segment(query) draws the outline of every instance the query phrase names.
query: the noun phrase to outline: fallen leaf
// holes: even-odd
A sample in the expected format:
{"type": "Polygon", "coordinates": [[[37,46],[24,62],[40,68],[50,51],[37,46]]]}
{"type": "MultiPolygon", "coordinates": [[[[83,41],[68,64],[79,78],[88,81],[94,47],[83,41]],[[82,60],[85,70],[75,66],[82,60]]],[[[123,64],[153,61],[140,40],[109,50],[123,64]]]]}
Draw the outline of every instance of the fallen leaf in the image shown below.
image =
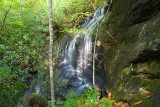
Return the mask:
{"type": "Polygon", "coordinates": [[[110,100],[112,95],[110,91],[106,92],[108,93],[108,98],[110,98],[110,100]]]}
{"type": "Polygon", "coordinates": [[[144,98],[148,98],[154,95],[150,95],[144,98]]]}
{"type": "Polygon", "coordinates": [[[150,92],[148,91],[144,91],[141,93],[146,94],[150,94],[150,92]]]}
{"type": "Polygon", "coordinates": [[[136,102],[132,105],[137,105],[143,102],[144,101],[139,101],[137,102],[136,102]]]}
{"type": "Polygon", "coordinates": [[[128,103],[123,103],[121,107],[129,107],[128,103]]]}
{"type": "Polygon", "coordinates": [[[98,98],[99,99],[100,99],[100,95],[96,97],[98,98]]]}
{"type": "Polygon", "coordinates": [[[101,45],[101,41],[98,40],[97,42],[97,46],[100,46],[101,45]]]}
{"type": "Polygon", "coordinates": [[[117,103],[114,102],[112,105],[112,107],[117,107],[117,103]]]}
{"type": "Polygon", "coordinates": [[[145,88],[141,87],[143,88],[139,88],[140,92],[141,91],[145,88]]]}
{"type": "Polygon", "coordinates": [[[154,21],[153,25],[155,25],[157,23],[154,21]]]}
{"type": "Polygon", "coordinates": [[[121,102],[120,102],[118,103],[118,107],[120,107],[124,104],[121,102]]]}
{"type": "Polygon", "coordinates": [[[133,94],[129,94],[129,96],[133,96],[133,94]]]}
{"type": "Polygon", "coordinates": [[[153,35],[157,34],[155,33],[154,31],[153,35]]]}

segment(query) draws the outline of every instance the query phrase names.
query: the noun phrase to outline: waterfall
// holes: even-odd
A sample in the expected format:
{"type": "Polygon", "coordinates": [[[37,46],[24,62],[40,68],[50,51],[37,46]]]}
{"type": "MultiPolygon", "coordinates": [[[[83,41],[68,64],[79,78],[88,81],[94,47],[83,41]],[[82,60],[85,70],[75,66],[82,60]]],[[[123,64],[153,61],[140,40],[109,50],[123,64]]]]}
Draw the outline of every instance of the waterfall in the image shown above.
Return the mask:
{"type": "Polygon", "coordinates": [[[69,79],[69,84],[64,88],[69,89],[73,89],[76,93],[80,93],[86,88],[89,86],[92,86],[92,62],[93,52],[92,40],[92,36],[95,30],[99,23],[98,22],[103,18],[104,14],[104,7],[100,6],[95,12],[92,18],[88,18],[81,27],[81,32],[77,33],[77,35],[73,36],[71,42],[67,44],[65,48],[64,59],[59,63],[61,73],[60,74],[60,78],[63,79],[69,79]]]}

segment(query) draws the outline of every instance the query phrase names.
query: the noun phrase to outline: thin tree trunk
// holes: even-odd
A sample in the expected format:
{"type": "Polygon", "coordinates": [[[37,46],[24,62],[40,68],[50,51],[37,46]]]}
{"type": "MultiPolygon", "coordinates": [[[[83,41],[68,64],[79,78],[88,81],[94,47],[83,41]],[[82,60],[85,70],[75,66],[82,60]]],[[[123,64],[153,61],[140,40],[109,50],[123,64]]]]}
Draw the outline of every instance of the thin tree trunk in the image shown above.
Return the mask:
{"type": "Polygon", "coordinates": [[[52,107],[54,107],[54,99],[55,101],[54,92],[54,79],[53,64],[53,33],[52,18],[52,0],[49,0],[49,29],[50,39],[49,54],[49,62],[50,76],[50,81],[51,95],[52,107]]]}
{"type": "Polygon", "coordinates": [[[99,24],[97,20],[96,21],[96,22],[98,26],[96,33],[97,32],[96,34],[94,46],[93,59],[93,88],[96,89],[95,78],[95,60],[96,56],[95,58],[96,52],[96,45],[98,32],[99,24]]]}
{"type": "MultiPolygon", "coordinates": [[[[23,17],[22,4],[22,0],[20,0],[20,4],[21,14],[21,19],[23,22],[23,17]]],[[[23,28],[21,28],[22,38],[23,36],[23,28]]]]}
{"type": "Polygon", "coordinates": [[[94,47],[93,60],[93,88],[96,89],[95,78],[95,59],[96,47],[97,38],[97,34],[96,32],[95,44],[94,42],[94,47]]]}
{"type": "Polygon", "coordinates": [[[9,8],[5,14],[2,24],[0,31],[0,34],[3,29],[5,21],[10,10],[12,6],[13,0],[12,1],[9,8]]]}
{"type": "MultiPolygon", "coordinates": [[[[98,33],[98,29],[101,25],[103,22],[105,18],[104,17],[100,25],[96,20],[98,27],[97,28],[95,40],[94,46],[93,59],[93,76],[92,74],[93,78],[92,76],[93,80],[93,88],[96,89],[95,78],[95,59],[96,49],[97,37],[98,33]]],[[[112,3],[112,0],[111,1],[111,3],[110,3],[107,11],[106,14],[109,12],[110,7],[112,3]]],[[[112,37],[112,36],[111,35],[111,37],[112,37]]]]}
{"type": "MultiPolygon", "coordinates": [[[[98,21],[96,19],[96,22],[98,26],[96,33],[95,41],[94,46],[93,59],[93,78],[92,76],[93,80],[93,88],[96,89],[95,76],[95,60],[96,48],[97,36],[99,25],[98,21]]],[[[94,5],[92,4],[94,9],[94,13],[96,11],[94,5]]]]}
{"type": "Polygon", "coordinates": [[[20,0],[20,4],[21,14],[21,18],[23,21],[23,16],[22,5],[22,0],[20,0]]]}

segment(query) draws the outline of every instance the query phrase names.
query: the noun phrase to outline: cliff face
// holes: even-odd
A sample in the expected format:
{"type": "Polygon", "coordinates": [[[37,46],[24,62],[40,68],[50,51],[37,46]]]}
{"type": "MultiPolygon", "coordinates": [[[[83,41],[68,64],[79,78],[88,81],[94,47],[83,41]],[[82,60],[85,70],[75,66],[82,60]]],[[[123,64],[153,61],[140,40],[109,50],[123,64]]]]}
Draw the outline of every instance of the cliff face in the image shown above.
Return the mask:
{"type": "Polygon", "coordinates": [[[109,12],[106,16],[98,32],[98,41],[103,48],[104,65],[102,65],[105,70],[107,76],[106,89],[111,90],[115,99],[119,101],[127,101],[131,106],[136,102],[141,101],[143,102],[135,106],[146,107],[156,107],[160,106],[160,47],[160,0],[115,0],[113,3],[109,12]]]}

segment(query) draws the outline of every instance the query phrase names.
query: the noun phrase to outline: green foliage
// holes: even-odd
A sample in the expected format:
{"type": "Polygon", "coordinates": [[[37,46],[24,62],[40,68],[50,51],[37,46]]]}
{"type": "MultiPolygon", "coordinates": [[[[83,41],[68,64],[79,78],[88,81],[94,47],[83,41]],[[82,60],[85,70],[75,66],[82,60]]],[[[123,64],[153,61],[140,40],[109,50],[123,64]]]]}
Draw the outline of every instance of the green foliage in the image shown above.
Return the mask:
{"type": "Polygon", "coordinates": [[[70,95],[66,97],[66,100],[64,104],[64,107],[82,107],[89,106],[90,107],[95,106],[99,104],[99,99],[96,97],[101,94],[96,90],[94,90],[90,87],[86,90],[85,90],[83,94],[77,94],[72,91],[71,91],[70,95]]]}
{"type": "Polygon", "coordinates": [[[0,102],[1,100],[0,105],[2,107],[10,107],[15,104],[18,103],[19,99],[19,97],[22,97],[20,96],[25,95],[20,91],[25,88],[25,84],[22,83],[24,82],[20,79],[16,80],[12,80],[8,81],[10,80],[5,80],[1,81],[0,86],[0,87],[4,87],[3,88],[0,93],[0,102]]]}
{"type": "Polygon", "coordinates": [[[156,87],[160,87],[160,80],[158,79],[153,79],[153,80],[149,82],[147,87],[145,89],[155,94],[160,94],[159,90],[160,89],[156,87]]]}
{"type": "MultiPolygon", "coordinates": [[[[4,23],[3,30],[0,33],[0,91],[1,89],[0,96],[0,107],[7,107],[12,106],[17,104],[19,98],[24,95],[23,89],[27,87],[26,85],[27,77],[31,74],[37,74],[38,71],[38,76],[42,76],[45,72],[47,68],[47,63],[46,59],[48,60],[47,53],[48,55],[48,45],[49,41],[48,36],[49,38],[48,29],[48,2],[45,0],[22,0],[22,11],[20,5],[20,0],[14,0],[10,10],[7,15],[5,22],[4,22],[4,18],[11,4],[12,0],[0,0],[0,27],[2,27],[2,23],[4,23]]],[[[55,0],[58,2],[54,6],[53,12],[54,38],[55,38],[54,45],[54,51],[53,55],[55,56],[57,48],[57,42],[58,38],[62,35],[61,33],[73,32],[77,32],[77,26],[83,22],[87,17],[91,16],[95,9],[102,4],[104,0],[88,0],[90,1],[82,0],[67,0],[63,1],[59,0],[55,0]]],[[[91,104],[94,103],[88,100],[86,104],[91,104]]]]}
{"type": "MultiPolygon", "coordinates": [[[[45,67],[44,60],[46,58],[45,52],[44,54],[45,48],[45,44],[46,32],[48,32],[47,20],[48,16],[46,12],[43,10],[44,8],[43,6],[38,9],[33,8],[29,8],[31,4],[27,4],[32,1],[24,1],[22,2],[23,12],[23,19],[22,21],[21,10],[18,5],[20,5],[19,0],[13,0],[13,3],[4,23],[4,26],[2,31],[0,31],[0,91],[1,89],[0,96],[0,106],[3,107],[8,107],[18,103],[19,97],[22,97],[24,94],[23,88],[24,90],[27,86],[26,85],[26,79],[29,75],[29,73],[39,72],[43,72],[45,71],[45,67]]],[[[1,0],[0,4],[0,8],[4,8],[0,10],[0,22],[0,28],[2,25],[2,21],[3,23],[4,16],[10,5],[12,0],[1,0]]],[[[35,1],[33,2],[39,5],[40,1],[35,1]]]]}
{"type": "Polygon", "coordinates": [[[101,102],[102,102],[102,106],[100,107],[112,107],[112,103],[115,101],[107,98],[103,98],[101,102]]]}
{"type": "MultiPolygon", "coordinates": [[[[56,99],[55,101],[48,101],[48,103],[47,107],[52,107],[52,104],[55,103],[56,99]]],[[[54,107],[59,107],[55,105],[54,107]]]]}
{"type": "Polygon", "coordinates": [[[75,31],[73,29],[77,28],[79,24],[80,25],[87,17],[90,17],[97,7],[98,7],[103,3],[104,3],[105,0],[87,0],[89,1],[83,0],[66,0],[64,1],[57,1],[57,2],[54,6],[53,15],[54,13],[53,18],[54,22],[58,24],[62,29],[60,32],[71,32],[75,31]]]}
{"type": "Polygon", "coordinates": [[[142,86],[146,84],[146,81],[145,80],[141,80],[140,86],[141,85],[142,86]]]}
{"type": "Polygon", "coordinates": [[[81,104],[78,104],[82,102],[82,97],[84,96],[80,96],[80,97],[75,93],[73,91],[69,93],[71,94],[70,95],[66,97],[66,101],[65,102],[64,107],[75,107],[79,105],[81,104]]]}
{"type": "Polygon", "coordinates": [[[89,89],[84,91],[85,96],[87,96],[87,100],[86,98],[85,103],[87,106],[94,106],[99,104],[99,100],[98,100],[97,96],[101,94],[96,90],[93,90],[90,86],[89,89]]]}
{"type": "MultiPolygon", "coordinates": [[[[0,87],[1,92],[0,93],[0,106],[3,107],[8,107],[12,105],[12,104],[16,104],[18,101],[19,97],[20,97],[24,94],[20,91],[26,87],[25,83],[24,85],[24,80],[23,76],[22,78],[16,78],[20,75],[18,75],[18,70],[17,68],[13,68],[15,69],[14,73],[10,68],[4,61],[0,60],[0,87]]],[[[22,74],[20,71],[19,72],[22,74]]]]}
{"type": "Polygon", "coordinates": [[[15,67],[12,67],[12,69],[8,66],[4,60],[0,60],[0,91],[1,89],[0,94],[0,106],[3,107],[7,107],[12,106],[12,105],[17,103],[19,99],[19,97],[23,96],[25,94],[21,91],[27,86],[24,83],[24,77],[22,77],[18,78],[18,77],[23,75],[23,72],[19,71],[21,70],[15,67]],[[13,70],[15,71],[12,71],[13,70]]]}
{"type": "Polygon", "coordinates": [[[129,68],[126,68],[122,70],[121,75],[121,77],[120,75],[122,82],[123,80],[123,85],[127,83],[130,78],[131,72],[133,71],[133,67],[132,63],[131,63],[129,68]]]}
{"type": "Polygon", "coordinates": [[[97,96],[101,95],[100,94],[97,90],[93,90],[91,87],[87,87],[89,88],[85,90],[83,94],[77,94],[72,91],[71,91],[70,95],[66,97],[66,100],[64,104],[64,107],[94,107],[99,105],[101,101],[101,105],[103,105],[100,107],[111,107],[113,102],[115,101],[108,98],[103,98],[100,102],[97,96]]]}

